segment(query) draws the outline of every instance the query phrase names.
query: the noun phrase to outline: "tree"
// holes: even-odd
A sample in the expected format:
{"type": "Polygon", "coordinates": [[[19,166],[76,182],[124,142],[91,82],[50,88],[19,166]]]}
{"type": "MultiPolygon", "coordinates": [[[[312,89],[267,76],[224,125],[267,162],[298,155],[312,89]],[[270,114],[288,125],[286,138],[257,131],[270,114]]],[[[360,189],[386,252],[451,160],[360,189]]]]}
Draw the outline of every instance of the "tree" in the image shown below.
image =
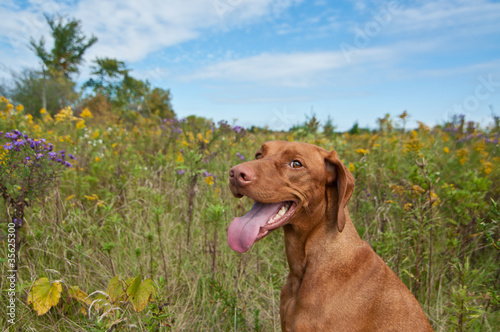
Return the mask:
{"type": "Polygon", "coordinates": [[[53,111],[50,113],[54,114],[57,109],[61,108],[60,101],[64,100],[72,102],[76,100],[78,96],[74,91],[74,83],[67,80],[59,80],[51,78],[44,80],[42,72],[30,69],[26,69],[19,73],[13,73],[13,86],[10,90],[10,97],[18,103],[24,105],[26,112],[36,117],[40,116],[39,110],[42,108],[53,111]],[[45,104],[42,99],[44,94],[46,95],[45,104]]]}
{"type": "MultiPolygon", "coordinates": [[[[45,48],[45,38],[43,37],[37,41],[31,37],[30,45],[32,50],[40,59],[42,63],[42,73],[43,77],[42,94],[42,107],[47,109],[46,92],[46,80],[47,78],[56,80],[65,85],[72,82],[70,75],[79,73],[78,67],[84,62],[83,55],[87,49],[97,42],[97,37],[92,36],[88,39],[82,32],[81,21],[74,19],[66,19],[59,15],[54,17],[44,14],[51,31],[51,35],[54,40],[54,47],[48,52],[45,48]]],[[[60,101],[59,106],[60,108],[66,105],[68,98],[63,97],[60,101]]]]}
{"type": "Polygon", "coordinates": [[[130,74],[130,70],[126,68],[125,63],[116,59],[108,58],[98,58],[93,61],[92,72],[92,77],[88,81],[84,83],[83,88],[90,88],[94,93],[94,98],[98,98],[99,95],[103,95],[110,102],[115,113],[121,114],[125,111],[132,111],[149,115],[156,112],[161,118],[173,118],[175,114],[172,109],[170,101],[170,91],[158,88],[151,89],[150,82],[135,79],[130,74]]]}
{"type": "Polygon", "coordinates": [[[49,52],[45,48],[45,39],[43,36],[39,41],[35,41],[32,37],[30,44],[32,49],[41,60],[52,76],[62,75],[68,78],[72,74],[79,72],[78,68],[84,61],[83,55],[87,49],[97,42],[97,37],[93,36],[88,39],[82,32],[81,21],[74,19],[68,19],[67,23],[65,18],[61,16],[53,17],[45,14],[46,20],[50,28],[52,37],[54,38],[54,46],[49,52]]]}

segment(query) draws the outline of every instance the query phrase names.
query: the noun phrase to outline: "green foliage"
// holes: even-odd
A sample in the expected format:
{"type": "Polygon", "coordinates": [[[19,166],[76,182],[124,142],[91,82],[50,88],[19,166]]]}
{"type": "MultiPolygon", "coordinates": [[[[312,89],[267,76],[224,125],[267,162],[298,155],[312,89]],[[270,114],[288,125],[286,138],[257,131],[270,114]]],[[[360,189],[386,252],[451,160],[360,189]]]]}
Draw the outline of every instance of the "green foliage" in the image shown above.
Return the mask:
{"type": "Polygon", "coordinates": [[[44,77],[43,72],[36,70],[27,69],[19,73],[13,73],[13,84],[10,95],[13,100],[25,106],[26,112],[36,118],[40,118],[39,110],[45,107],[52,116],[64,106],[60,101],[65,101],[68,105],[77,102],[78,94],[74,92],[75,84],[70,79],[63,77],[44,77]],[[45,106],[43,99],[45,95],[45,106]]]}
{"type": "MultiPolygon", "coordinates": [[[[357,229],[417,297],[436,331],[496,331],[500,325],[498,260],[500,176],[498,145],[494,140],[499,134],[495,126],[481,128],[474,124],[476,133],[468,133],[466,120],[438,127],[372,132],[365,130],[328,136],[319,132],[303,135],[294,131],[280,133],[254,128],[252,132],[198,117],[165,120],[137,113],[133,123],[87,117],[75,119],[66,111],[66,120],[52,121],[44,114],[31,118],[8,102],[0,115],[0,130],[18,128],[32,137],[44,137],[63,149],[74,152],[78,158],[71,170],[61,173],[58,190],[47,191],[43,199],[34,201],[26,211],[20,255],[23,267],[19,269],[16,329],[29,330],[96,331],[140,329],[146,331],[279,331],[279,297],[288,272],[282,233],[277,230],[242,255],[231,251],[226,243],[227,227],[233,218],[247,213],[253,202],[248,199],[235,200],[227,186],[227,171],[234,165],[251,159],[262,142],[277,139],[303,141],[336,150],[356,179],[356,187],[348,210],[357,229]],[[59,281],[62,287],[60,301],[39,317],[32,304],[25,306],[35,280],[47,276],[49,286],[59,281]],[[56,278],[46,275],[58,271],[56,278]],[[123,280],[120,276],[139,276],[123,280]]],[[[0,260],[2,273],[6,271],[6,260],[0,260]]],[[[8,257],[4,246],[0,258],[8,257]]],[[[5,306],[8,299],[3,295],[0,301],[5,306]]],[[[2,330],[10,327],[0,321],[2,330]]],[[[7,233],[4,223],[0,233],[7,233]]]]}
{"type": "Polygon", "coordinates": [[[97,37],[93,36],[89,39],[83,34],[82,30],[81,21],[74,19],[66,19],[60,15],[53,17],[45,14],[46,21],[50,28],[51,35],[54,40],[54,47],[49,52],[45,48],[45,38],[43,37],[39,40],[31,39],[30,45],[35,54],[39,57],[46,69],[48,69],[50,76],[55,77],[62,76],[67,77],[79,71],[78,67],[84,60],[83,55],[87,49],[97,42],[97,37]]]}

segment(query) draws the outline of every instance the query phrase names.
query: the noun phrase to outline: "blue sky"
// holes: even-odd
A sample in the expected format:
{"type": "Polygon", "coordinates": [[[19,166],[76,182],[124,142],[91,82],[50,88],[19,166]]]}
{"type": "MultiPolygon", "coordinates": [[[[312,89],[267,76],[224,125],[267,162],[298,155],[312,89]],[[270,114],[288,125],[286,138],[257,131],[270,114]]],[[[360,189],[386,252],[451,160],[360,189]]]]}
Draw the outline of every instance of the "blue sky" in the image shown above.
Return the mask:
{"type": "Polygon", "coordinates": [[[484,0],[393,1],[259,0],[183,0],[145,1],[69,0],[65,1],[33,0],[29,1],[0,0],[0,77],[8,79],[11,70],[37,67],[39,62],[27,47],[30,36],[48,38],[48,30],[41,13],[68,15],[81,20],[86,33],[96,35],[100,40],[88,52],[78,80],[87,79],[92,58],[108,56],[125,61],[135,77],[149,80],[153,85],[171,89],[174,109],[179,117],[195,114],[216,120],[225,119],[247,127],[254,125],[283,129],[305,120],[305,115],[314,112],[323,122],[329,115],[340,130],[348,130],[356,120],[361,126],[376,127],[376,119],[387,113],[396,116],[406,110],[411,116],[410,127],[418,120],[431,125],[444,122],[454,114],[465,114],[468,119],[488,124],[492,111],[500,115],[500,2],[484,0]]]}

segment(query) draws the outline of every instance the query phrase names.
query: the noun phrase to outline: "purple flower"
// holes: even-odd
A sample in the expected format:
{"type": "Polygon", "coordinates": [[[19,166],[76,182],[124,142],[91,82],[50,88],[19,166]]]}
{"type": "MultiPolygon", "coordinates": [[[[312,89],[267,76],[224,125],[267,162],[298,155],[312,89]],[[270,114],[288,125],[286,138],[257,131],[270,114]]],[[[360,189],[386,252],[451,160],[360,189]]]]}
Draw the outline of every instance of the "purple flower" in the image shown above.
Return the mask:
{"type": "Polygon", "coordinates": [[[28,161],[31,159],[28,155],[26,158],[25,156],[25,160],[28,161]]]}
{"type": "Polygon", "coordinates": [[[16,147],[23,146],[26,142],[26,141],[22,139],[19,139],[15,141],[14,144],[16,147]]]}
{"type": "Polygon", "coordinates": [[[48,154],[51,159],[55,159],[57,155],[57,153],[53,152],[49,152],[48,154]]]}
{"type": "Polygon", "coordinates": [[[15,145],[11,143],[7,143],[4,145],[2,146],[7,150],[11,150],[14,146],[15,145]]]}
{"type": "Polygon", "coordinates": [[[17,135],[16,134],[12,132],[9,132],[5,134],[5,136],[6,138],[17,139],[17,135]]]}
{"type": "Polygon", "coordinates": [[[65,161],[62,163],[67,167],[71,167],[72,166],[69,162],[65,161]]]}
{"type": "Polygon", "coordinates": [[[75,156],[71,154],[69,154],[69,158],[73,160],[76,160],[75,156]]]}
{"type": "Polygon", "coordinates": [[[233,127],[233,129],[236,133],[240,133],[243,129],[244,128],[240,126],[237,126],[233,127]]]}
{"type": "Polygon", "coordinates": [[[43,154],[42,153],[38,153],[36,157],[36,159],[39,159],[43,157],[43,154]]]}
{"type": "Polygon", "coordinates": [[[237,158],[238,156],[241,160],[245,160],[245,156],[241,154],[238,152],[236,154],[237,158]]]}
{"type": "Polygon", "coordinates": [[[209,173],[207,170],[203,169],[204,172],[203,173],[205,177],[211,176],[214,177],[213,174],[209,173]]]}
{"type": "Polygon", "coordinates": [[[178,175],[182,175],[187,172],[184,170],[178,170],[177,173],[178,175]]]}

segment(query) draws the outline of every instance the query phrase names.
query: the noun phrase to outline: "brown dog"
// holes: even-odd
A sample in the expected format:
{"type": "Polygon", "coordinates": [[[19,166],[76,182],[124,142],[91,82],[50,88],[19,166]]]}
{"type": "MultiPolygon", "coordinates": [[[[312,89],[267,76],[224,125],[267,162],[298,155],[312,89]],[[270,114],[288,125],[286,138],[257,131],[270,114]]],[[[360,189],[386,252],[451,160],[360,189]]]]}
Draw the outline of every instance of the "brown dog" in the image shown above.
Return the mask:
{"type": "Polygon", "coordinates": [[[418,302],[408,289],[366,242],[360,238],[351,220],[346,206],[354,190],[354,178],[339,159],[335,151],[330,152],[311,144],[280,141],[272,141],[264,144],[255,156],[255,160],[235,166],[230,171],[230,189],[235,197],[246,196],[254,200],[255,204],[247,215],[235,218],[228,229],[228,242],[233,251],[246,252],[254,242],[263,238],[273,230],[280,227],[284,229],[286,253],[290,270],[287,281],[281,292],[280,314],[282,331],[433,331],[418,302]]]}

